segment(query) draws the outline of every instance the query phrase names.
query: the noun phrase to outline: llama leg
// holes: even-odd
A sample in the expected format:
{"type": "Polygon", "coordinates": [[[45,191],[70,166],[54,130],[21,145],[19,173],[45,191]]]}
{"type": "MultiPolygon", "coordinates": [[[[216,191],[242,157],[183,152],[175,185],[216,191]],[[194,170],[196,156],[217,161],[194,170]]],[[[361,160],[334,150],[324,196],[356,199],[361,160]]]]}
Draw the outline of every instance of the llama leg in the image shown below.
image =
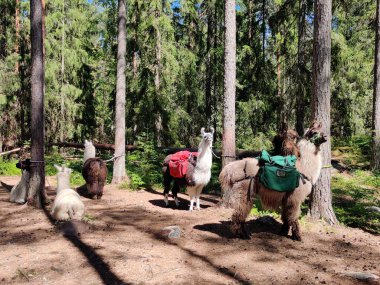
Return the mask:
{"type": "Polygon", "coordinates": [[[300,229],[298,220],[296,220],[291,223],[292,227],[292,234],[291,238],[294,240],[299,241],[301,241],[300,229]]]}
{"type": "Polygon", "coordinates": [[[169,170],[168,166],[164,172],[163,176],[164,192],[164,201],[167,208],[169,205],[168,196],[170,189],[172,178],[170,175],[169,170]]]}
{"type": "Polygon", "coordinates": [[[288,198],[287,196],[283,201],[282,208],[282,216],[283,226],[282,226],[280,234],[287,236],[290,228],[291,228],[292,236],[290,237],[294,240],[301,241],[300,231],[299,226],[298,219],[301,213],[300,208],[301,204],[298,200],[297,202],[291,194],[288,198]]]}
{"type": "Polygon", "coordinates": [[[178,183],[175,180],[172,190],[173,197],[177,208],[178,206],[179,208],[179,201],[177,195],[179,191],[179,187],[180,188],[178,183]]]}
{"type": "Polygon", "coordinates": [[[200,195],[197,195],[196,198],[196,209],[199,210],[200,210],[200,195]]]}
{"type": "Polygon", "coordinates": [[[169,206],[168,195],[169,194],[164,194],[164,201],[166,206],[168,207],[169,206]]]}
{"type": "Polygon", "coordinates": [[[197,188],[196,201],[196,209],[199,210],[200,210],[200,194],[202,191],[203,187],[202,185],[197,188]]]}
{"type": "Polygon", "coordinates": [[[196,196],[192,195],[191,194],[190,205],[189,211],[193,211],[193,206],[195,201],[195,197],[196,196]]]}
{"type": "Polygon", "coordinates": [[[239,187],[235,189],[237,190],[235,191],[241,191],[243,195],[239,195],[239,200],[236,204],[235,210],[232,216],[231,221],[231,230],[232,234],[243,239],[249,239],[250,237],[250,233],[246,225],[245,221],[248,216],[251,209],[253,205],[253,199],[249,200],[247,198],[245,191],[245,187],[239,188],[239,187]]]}

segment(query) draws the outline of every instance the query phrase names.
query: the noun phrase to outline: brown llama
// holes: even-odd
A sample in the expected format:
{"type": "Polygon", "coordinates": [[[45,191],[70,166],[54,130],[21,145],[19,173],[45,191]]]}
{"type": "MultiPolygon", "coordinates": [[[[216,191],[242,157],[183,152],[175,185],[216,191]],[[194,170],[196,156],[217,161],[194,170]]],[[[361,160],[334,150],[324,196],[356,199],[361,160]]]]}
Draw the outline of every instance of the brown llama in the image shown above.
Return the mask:
{"type": "MultiPolygon", "coordinates": [[[[311,192],[312,187],[316,182],[319,177],[322,166],[322,158],[320,152],[320,145],[327,141],[326,137],[321,130],[321,124],[314,122],[311,127],[305,133],[304,138],[298,140],[297,147],[299,150],[299,158],[296,163],[296,168],[300,172],[302,177],[297,188],[289,192],[280,192],[269,189],[263,186],[259,181],[257,174],[259,170],[259,163],[257,159],[253,158],[249,158],[239,161],[232,162],[223,168],[219,176],[219,180],[222,188],[225,193],[229,193],[228,206],[234,209],[231,221],[231,230],[234,235],[244,238],[249,238],[249,233],[246,228],[245,221],[254,203],[253,194],[259,197],[264,208],[275,210],[281,209],[281,217],[283,224],[280,234],[287,235],[290,228],[292,232],[292,239],[300,241],[301,237],[298,219],[301,212],[300,208],[301,204],[311,192]]],[[[288,147],[291,145],[291,139],[286,138],[288,147]]]]}
{"type": "Polygon", "coordinates": [[[84,163],[82,170],[82,174],[86,182],[86,190],[78,189],[78,191],[81,195],[92,199],[96,196],[97,200],[102,198],[104,186],[106,182],[107,174],[107,167],[105,162],[100,158],[95,158],[95,148],[92,143],[86,140],[85,142],[84,163]]]}

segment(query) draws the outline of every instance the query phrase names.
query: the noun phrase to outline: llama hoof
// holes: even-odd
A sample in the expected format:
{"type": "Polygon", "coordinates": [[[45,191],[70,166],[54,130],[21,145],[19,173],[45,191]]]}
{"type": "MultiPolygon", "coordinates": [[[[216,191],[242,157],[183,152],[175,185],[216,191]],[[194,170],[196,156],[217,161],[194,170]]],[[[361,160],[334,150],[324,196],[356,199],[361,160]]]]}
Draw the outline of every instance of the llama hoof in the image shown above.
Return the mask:
{"type": "Polygon", "coordinates": [[[286,236],[284,237],[288,236],[289,229],[290,228],[286,227],[283,226],[280,231],[279,234],[282,236],[286,236]]]}
{"type": "Polygon", "coordinates": [[[293,234],[291,237],[292,240],[297,241],[302,241],[301,236],[293,234]]]}
{"type": "Polygon", "coordinates": [[[200,208],[196,208],[196,210],[200,211],[202,209],[200,208]]]}
{"type": "Polygon", "coordinates": [[[239,238],[245,240],[249,240],[251,237],[250,233],[244,232],[240,234],[239,233],[239,238]]]}

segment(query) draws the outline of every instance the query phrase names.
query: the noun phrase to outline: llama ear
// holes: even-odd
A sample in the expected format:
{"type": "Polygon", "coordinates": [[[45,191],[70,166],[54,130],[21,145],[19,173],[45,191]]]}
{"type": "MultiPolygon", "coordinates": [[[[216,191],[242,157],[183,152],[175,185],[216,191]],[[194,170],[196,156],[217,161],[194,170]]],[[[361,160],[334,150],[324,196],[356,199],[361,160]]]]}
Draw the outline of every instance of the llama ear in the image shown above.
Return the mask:
{"type": "Polygon", "coordinates": [[[54,164],[54,166],[60,173],[63,169],[61,166],[54,164]]]}
{"type": "Polygon", "coordinates": [[[211,131],[212,136],[214,133],[214,128],[212,126],[210,129],[211,131]]]}
{"type": "Polygon", "coordinates": [[[204,136],[204,132],[205,128],[203,126],[201,129],[201,135],[204,136]]]}

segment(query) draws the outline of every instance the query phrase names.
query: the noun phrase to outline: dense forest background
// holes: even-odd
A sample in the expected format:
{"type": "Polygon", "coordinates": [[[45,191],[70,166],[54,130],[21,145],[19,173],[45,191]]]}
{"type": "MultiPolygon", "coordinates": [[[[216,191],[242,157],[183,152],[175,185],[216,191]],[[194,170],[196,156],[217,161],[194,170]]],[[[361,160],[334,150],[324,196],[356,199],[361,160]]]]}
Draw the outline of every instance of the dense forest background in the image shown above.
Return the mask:
{"type": "MultiPolygon", "coordinates": [[[[129,0],[127,4],[127,51],[126,144],[134,144],[138,141],[151,141],[156,146],[195,146],[198,142],[199,131],[202,126],[213,126],[217,131],[216,146],[221,144],[223,80],[224,18],[224,2],[213,0],[201,1],[129,0]]],[[[286,120],[301,133],[309,123],[311,114],[313,27],[313,1],[305,0],[237,0],[237,82],[236,105],[236,144],[239,149],[258,149],[271,146],[270,141],[282,122],[286,120]]],[[[82,142],[86,137],[106,144],[114,141],[114,123],[117,35],[117,0],[48,0],[45,9],[45,80],[46,142],[69,141],[82,142]]],[[[371,133],[375,20],[375,1],[333,1],[331,104],[332,136],[336,139],[371,133]]],[[[0,0],[0,138],[3,143],[27,143],[30,137],[30,39],[29,0],[0,0]]]]}

